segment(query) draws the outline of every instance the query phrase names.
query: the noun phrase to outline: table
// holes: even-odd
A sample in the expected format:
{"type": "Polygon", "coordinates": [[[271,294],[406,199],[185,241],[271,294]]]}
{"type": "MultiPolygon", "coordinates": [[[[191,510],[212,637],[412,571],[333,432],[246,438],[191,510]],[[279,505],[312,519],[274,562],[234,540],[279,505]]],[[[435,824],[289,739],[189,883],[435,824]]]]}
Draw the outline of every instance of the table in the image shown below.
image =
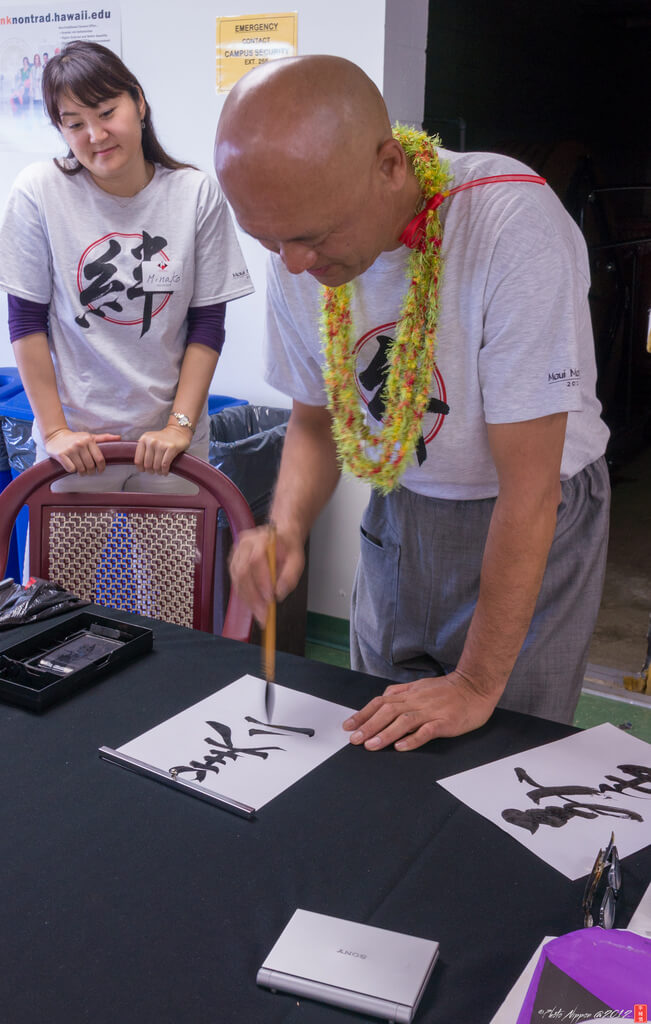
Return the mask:
{"type": "MultiPolygon", "coordinates": [[[[0,972],[0,1021],[4,1024],[340,1024],[370,1018],[257,988],[255,973],[296,907],[440,940],[441,953],[417,1015],[417,1024],[488,1023],[542,937],[580,928],[583,880],[571,882],[438,786],[434,780],[569,734],[570,727],[499,710],[482,730],[407,753],[346,748],[246,820],[99,759],[100,745],[118,746],[245,673],[260,674],[260,648],[120,613],[111,613],[154,627],[154,651],[42,714],[0,704],[2,755],[2,968],[0,972]]],[[[361,706],[384,687],[380,679],[287,655],[277,655],[277,681],[347,705],[361,706]]],[[[650,848],[624,860],[624,892],[618,904],[618,926],[625,927],[651,873],[650,848]]],[[[1,648],[22,639],[33,626],[0,635],[1,648]]]]}

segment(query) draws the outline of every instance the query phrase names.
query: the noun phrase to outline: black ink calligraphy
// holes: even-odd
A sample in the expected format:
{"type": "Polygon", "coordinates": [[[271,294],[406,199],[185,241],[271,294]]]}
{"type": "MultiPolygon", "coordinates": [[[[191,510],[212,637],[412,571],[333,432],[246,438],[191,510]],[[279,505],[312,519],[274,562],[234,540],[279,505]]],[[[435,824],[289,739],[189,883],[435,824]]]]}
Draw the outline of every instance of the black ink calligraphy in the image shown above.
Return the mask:
{"type": "Polygon", "coordinates": [[[647,796],[651,794],[651,768],[645,766],[629,765],[620,765],[617,769],[632,776],[632,781],[619,779],[615,776],[606,774],[606,778],[615,784],[611,786],[605,783],[600,784],[599,788],[601,792],[611,791],[621,793],[627,790],[631,791],[629,795],[634,792],[647,796]]]}
{"type": "MultiPolygon", "coordinates": [[[[125,287],[122,282],[111,280],[117,272],[117,267],[113,261],[121,251],[121,247],[115,238],[111,238],[106,249],[100,256],[86,264],[83,269],[83,277],[90,282],[85,288],[80,291],[80,301],[82,305],[90,307],[93,302],[111,293],[124,291],[125,287]]],[[[83,314],[75,318],[77,325],[87,329],[90,325],[87,315],[83,314]]],[[[105,318],[106,315],[101,304],[87,311],[100,318],[105,318]]],[[[115,311],[121,311],[123,306],[114,299],[103,304],[115,311]]]]}
{"type": "MultiPolygon", "coordinates": [[[[279,746],[235,747],[232,740],[232,731],[228,725],[214,721],[206,721],[208,725],[221,737],[221,741],[210,736],[205,738],[204,742],[210,745],[209,752],[200,760],[190,760],[187,765],[177,765],[168,770],[173,777],[189,773],[194,774],[194,781],[202,783],[210,772],[218,774],[221,768],[229,762],[233,762],[242,757],[256,757],[266,761],[270,751],[282,751],[286,749],[279,746]]],[[[250,736],[259,735],[277,735],[300,734],[310,738],[315,735],[315,730],[310,728],[301,728],[269,723],[266,729],[249,728],[248,732],[250,736]]],[[[250,716],[245,716],[244,721],[258,725],[265,724],[250,716]]]]}
{"type": "Polygon", "coordinates": [[[142,288],[142,262],[148,262],[163,249],[167,242],[165,238],[158,236],[151,236],[143,229],[141,245],[131,250],[131,253],[137,261],[133,271],[133,277],[136,283],[127,290],[127,297],[131,299],[145,296],[142,324],[141,337],[148,331],[151,324],[152,312],[153,292],[145,292],[142,288]]]}
{"type": "Polygon", "coordinates": [[[112,319],[106,310],[110,310],[113,314],[122,313],[127,303],[143,300],[141,318],[136,314],[126,315],[127,319],[116,320],[112,322],[142,323],[140,338],[150,330],[153,317],[165,305],[166,299],[154,310],[154,296],[169,296],[169,292],[145,292],[142,286],[143,274],[142,264],[148,262],[160,253],[167,259],[164,248],[168,244],[166,238],[150,234],[143,229],[140,242],[130,249],[113,236],[99,241],[86,250],[79,267],[79,297],[81,305],[87,308],[75,318],[77,324],[86,330],[91,324],[90,315],[100,319],[112,319]],[[119,278],[125,276],[124,259],[130,260],[132,266],[131,275],[134,283],[127,287],[119,278]],[[96,257],[94,253],[104,242],[106,247],[96,257]],[[115,293],[121,293],[119,302],[115,293]]]}
{"type": "Polygon", "coordinates": [[[651,795],[651,768],[632,765],[619,765],[616,769],[631,776],[630,780],[607,775],[608,783],[602,783],[597,787],[568,784],[544,787],[531,778],[524,769],[517,767],[514,771],[519,782],[525,782],[535,788],[525,794],[537,807],[524,809],[508,808],[502,811],[502,818],[509,823],[524,828],[534,835],[541,825],[559,829],[573,818],[593,819],[601,816],[622,818],[642,822],[644,818],[637,811],[610,804],[579,801],[575,797],[603,796],[609,792],[621,794],[628,791],[644,795],[651,795]],[[559,805],[540,806],[542,801],[551,798],[565,801],[559,805]]]}
{"type": "MultiPolygon", "coordinates": [[[[315,730],[311,728],[302,728],[270,724],[272,730],[279,730],[276,732],[270,732],[269,728],[263,729],[249,729],[249,736],[266,734],[273,735],[282,735],[283,732],[301,734],[310,737],[314,737],[315,730]]],[[[245,721],[251,723],[258,725],[266,725],[251,716],[245,716],[245,721]]]]}

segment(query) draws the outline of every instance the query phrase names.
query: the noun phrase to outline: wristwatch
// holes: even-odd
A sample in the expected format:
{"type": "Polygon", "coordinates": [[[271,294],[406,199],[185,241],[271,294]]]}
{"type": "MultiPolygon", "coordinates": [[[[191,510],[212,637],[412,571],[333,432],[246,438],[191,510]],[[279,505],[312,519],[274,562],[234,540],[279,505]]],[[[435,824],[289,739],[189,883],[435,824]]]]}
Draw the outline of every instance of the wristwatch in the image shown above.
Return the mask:
{"type": "Polygon", "coordinates": [[[182,427],[188,427],[194,435],[196,429],[186,414],[176,411],[172,411],[171,416],[175,418],[178,424],[182,427]]]}

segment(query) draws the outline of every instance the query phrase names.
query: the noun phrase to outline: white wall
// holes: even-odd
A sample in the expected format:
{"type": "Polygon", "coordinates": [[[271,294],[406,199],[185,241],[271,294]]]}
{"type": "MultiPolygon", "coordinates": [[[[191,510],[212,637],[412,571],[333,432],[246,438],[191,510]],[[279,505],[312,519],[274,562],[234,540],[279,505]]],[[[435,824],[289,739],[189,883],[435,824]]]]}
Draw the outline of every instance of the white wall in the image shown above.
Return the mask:
{"type": "MultiPolygon", "coordinates": [[[[228,0],[194,0],[181,6],[173,0],[130,0],[122,5],[122,57],[140,79],[152,108],[157,131],[165,148],[174,156],[211,171],[214,132],[224,99],[215,89],[216,16],[275,13],[286,8],[276,2],[251,1],[250,6],[228,0]]],[[[422,118],[424,95],[424,61],[427,27],[427,0],[295,0],[288,8],[298,12],[298,48],[300,53],[332,53],[357,62],[382,90],[386,79],[388,104],[392,118],[419,123],[422,118]]],[[[308,605],[310,610],[347,619],[350,592],[358,548],[358,523],[369,490],[356,480],[344,479],[312,532],[308,605]]],[[[289,406],[289,401],[262,380],[262,338],[264,302],[264,249],[244,235],[240,240],[256,289],[255,295],[229,304],[227,315],[227,342],[213,381],[212,391],[247,398],[251,403],[289,406]]],[[[13,154],[0,165],[0,206],[4,202],[14,176],[21,166],[42,156],[13,154]]],[[[14,365],[6,325],[6,298],[3,293],[0,299],[0,365],[14,365]]],[[[13,0],[12,6],[34,9],[33,0],[13,0]]]]}
{"type": "MultiPolygon", "coordinates": [[[[333,499],[321,515],[312,532],[308,600],[308,608],[312,611],[341,618],[348,618],[350,596],[359,549],[359,522],[368,498],[369,488],[356,479],[345,475],[341,480],[333,499]]],[[[421,127],[424,109],[425,73],[428,14],[428,0],[386,0],[383,78],[378,77],[362,59],[361,53],[345,54],[362,66],[383,91],[391,119],[421,127]]],[[[383,6],[378,2],[375,8],[383,6]]]]}
{"type": "Polygon", "coordinates": [[[426,51],[428,27],[428,0],[386,0],[383,94],[392,122],[397,121],[421,127],[424,114],[426,65],[426,51]]]}
{"type": "MultiPolygon", "coordinates": [[[[184,5],[170,0],[130,0],[121,4],[122,57],[141,82],[152,107],[157,132],[169,153],[211,172],[214,132],[225,97],[215,89],[216,17],[243,13],[265,14],[285,9],[276,2],[235,3],[231,0],[192,0],[184,5]]],[[[384,0],[355,0],[354,5],[344,0],[295,0],[288,9],[298,11],[298,44],[300,53],[330,52],[357,61],[381,88],[384,62],[384,0]]],[[[252,402],[288,405],[287,400],[261,381],[261,341],[264,301],[264,249],[245,237],[241,242],[256,288],[255,296],[230,304],[227,313],[228,342],[216,374],[212,391],[246,397],[252,402]]],[[[42,155],[18,154],[7,160],[4,153],[0,170],[0,205],[4,205],[6,195],[17,169],[42,155]]],[[[6,305],[0,312],[0,365],[14,364],[6,326],[6,305]]],[[[12,6],[33,10],[34,0],[14,0],[12,6]]]]}

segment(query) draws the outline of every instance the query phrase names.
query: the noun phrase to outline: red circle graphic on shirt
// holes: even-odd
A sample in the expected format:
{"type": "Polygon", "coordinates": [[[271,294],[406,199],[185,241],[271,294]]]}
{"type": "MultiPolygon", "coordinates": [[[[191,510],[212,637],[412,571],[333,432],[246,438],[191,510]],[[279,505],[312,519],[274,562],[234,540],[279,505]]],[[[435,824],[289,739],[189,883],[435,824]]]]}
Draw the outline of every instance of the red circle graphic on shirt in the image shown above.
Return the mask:
{"type": "MultiPolygon", "coordinates": [[[[111,232],[89,245],[80,258],[77,273],[77,286],[80,295],[91,286],[92,278],[84,278],[84,268],[94,261],[101,262],[107,253],[112,239],[116,239],[119,249],[105,264],[106,269],[114,267],[114,271],[109,276],[103,275],[103,285],[115,277],[125,286],[124,290],[109,292],[90,302],[86,303],[84,309],[93,310],[102,305],[105,319],[109,322],[126,326],[137,325],[143,323],[143,315],[134,317],[135,309],[143,307],[145,292],[130,300],[126,295],[128,289],[142,284],[134,276],[134,269],[142,262],[134,256],[132,250],[142,243],[142,234],[111,232]],[[107,311],[106,306],[107,301],[116,301],[124,306],[121,317],[115,310],[107,311]],[[123,243],[119,240],[135,240],[135,244],[127,241],[123,243]]],[[[153,317],[162,310],[171,298],[171,292],[151,293],[153,301],[150,316],[153,317]]],[[[162,248],[156,255],[168,262],[169,258],[162,248]]]]}
{"type": "MultiPolygon", "coordinates": [[[[377,354],[381,344],[379,338],[383,335],[389,334],[394,341],[397,322],[393,321],[379,326],[370,330],[358,340],[354,347],[355,365],[355,380],[358,393],[363,403],[368,407],[372,397],[376,394],[377,388],[370,393],[360,381],[360,376],[370,365],[377,354]]],[[[442,427],[446,414],[439,412],[430,413],[426,411],[423,417],[423,438],[425,445],[429,444],[442,427]]],[[[439,368],[435,365],[432,377],[432,387],[429,394],[429,398],[436,398],[447,405],[447,399],[445,384],[439,368]]],[[[380,386],[384,386],[383,380],[380,386]]]]}

